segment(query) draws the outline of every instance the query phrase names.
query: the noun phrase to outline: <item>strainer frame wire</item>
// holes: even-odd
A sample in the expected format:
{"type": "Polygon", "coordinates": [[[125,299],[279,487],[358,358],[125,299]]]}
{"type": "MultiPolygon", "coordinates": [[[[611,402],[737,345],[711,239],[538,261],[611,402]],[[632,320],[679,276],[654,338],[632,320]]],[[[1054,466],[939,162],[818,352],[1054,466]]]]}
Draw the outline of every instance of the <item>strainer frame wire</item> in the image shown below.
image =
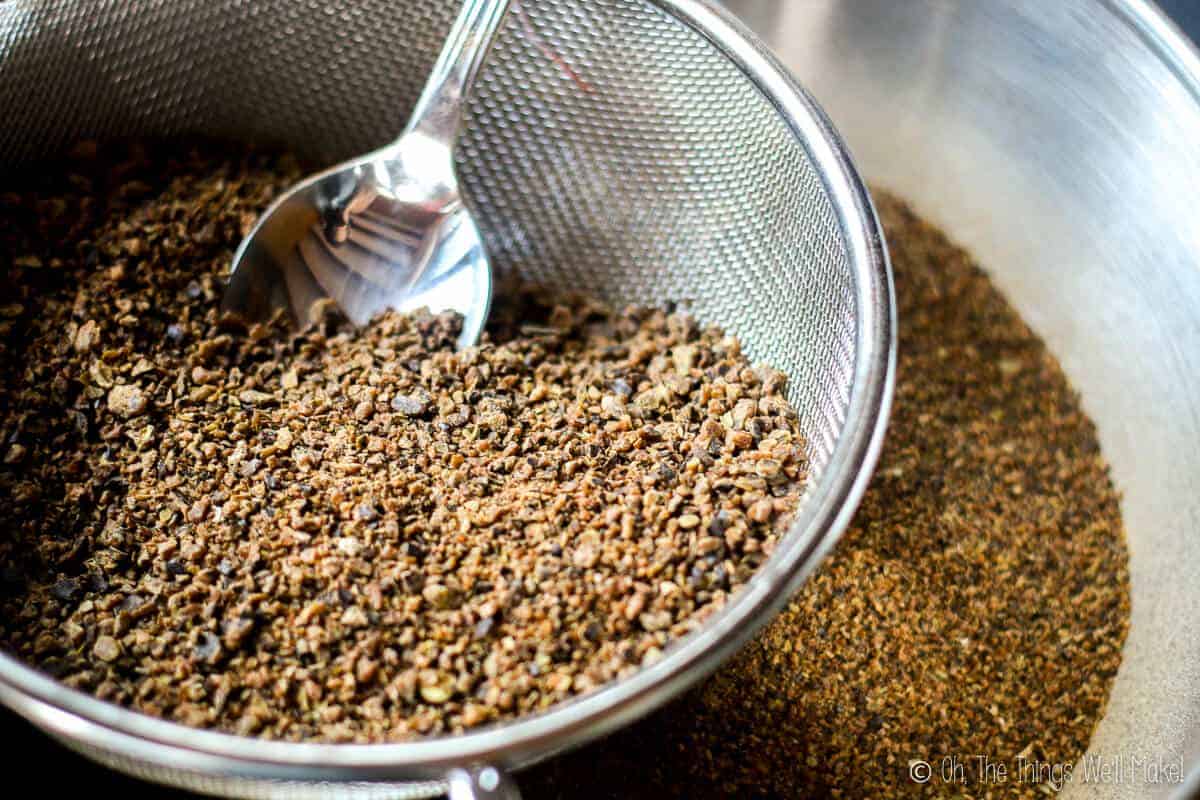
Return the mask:
{"type": "Polygon", "coordinates": [[[851,393],[842,431],[827,465],[780,545],[751,581],[702,628],[668,649],[659,661],[622,680],[538,714],[453,737],[384,744],[314,744],[265,741],[218,732],[198,730],[113,705],[63,685],[0,652],[0,702],[61,739],[129,759],[185,772],[268,781],[378,781],[442,779],[453,766],[484,764],[516,769],[605,735],[652,711],[716,669],[779,611],[845,530],[864,492],[881,449],[894,389],[896,362],[896,312],[890,265],[879,222],[867,191],[842,140],[815,101],[736,18],[710,0],[648,0],[700,34],[742,70],[772,104],[807,148],[837,211],[855,283],[857,346],[851,393]]]}

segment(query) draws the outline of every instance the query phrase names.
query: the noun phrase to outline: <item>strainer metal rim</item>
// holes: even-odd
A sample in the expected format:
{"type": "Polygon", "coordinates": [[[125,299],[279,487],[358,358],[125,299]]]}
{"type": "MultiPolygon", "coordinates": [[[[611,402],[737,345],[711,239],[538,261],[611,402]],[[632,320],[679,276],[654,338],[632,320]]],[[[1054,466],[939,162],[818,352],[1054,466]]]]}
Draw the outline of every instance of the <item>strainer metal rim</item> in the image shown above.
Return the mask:
{"type": "Polygon", "coordinates": [[[482,763],[515,769],[608,733],[658,707],[715,669],[778,611],[844,532],[870,478],[881,449],[894,389],[896,361],[896,310],[889,262],[879,223],[867,191],[841,139],[817,103],[738,20],[712,0],[651,0],[656,6],[699,32],[743,71],[806,145],[837,211],[855,281],[857,347],[851,394],[843,427],[828,464],[780,546],[753,579],[707,625],[670,648],[661,660],[625,679],[541,713],[458,736],[389,744],[309,744],[268,741],[190,728],[113,705],[64,685],[0,652],[0,701],[31,721],[58,736],[127,758],[200,773],[232,775],[253,779],[322,781],[442,778],[450,767],[482,763]]]}

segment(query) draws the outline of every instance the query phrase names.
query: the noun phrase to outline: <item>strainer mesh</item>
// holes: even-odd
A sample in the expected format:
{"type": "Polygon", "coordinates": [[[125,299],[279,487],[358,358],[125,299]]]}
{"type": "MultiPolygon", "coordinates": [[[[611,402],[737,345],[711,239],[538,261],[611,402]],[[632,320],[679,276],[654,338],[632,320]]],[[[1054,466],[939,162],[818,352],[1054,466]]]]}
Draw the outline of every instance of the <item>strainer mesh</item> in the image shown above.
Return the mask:
{"type": "MultiPolygon", "coordinates": [[[[855,280],[840,221],[802,140],[749,78],[708,39],[648,0],[518,0],[475,88],[458,154],[459,175],[501,273],[595,293],[617,302],[683,301],[701,318],[740,336],[751,355],[789,373],[817,478],[829,458],[845,417],[856,350],[855,280]]],[[[328,162],[369,150],[398,135],[457,11],[457,0],[140,0],[11,0],[0,4],[0,175],[61,150],[77,139],[192,134],[286,146],[308,157],[328,162]]]]}
{"type": "Polygon", "coordinates": [[[825,189],[799,139],[752,82],[703,37],[650,4],[633,0],[581,3],[576,0],[523,0],[524,13],[513,14],[479,81],[458,155],[460,177],[482,220],[499,267],[546,284],[583,289],[619,302],[684,302],[700,317],[738,334],[753,355],[792,375],[792,399],[800,408],[818,470],[832,447],[848,397],[854,345],[854,286],[840,227],[825,189]]]}
{"type": "MultiPolygon", "coordinates": [[[[740,335],[751,354],[791,374],[791,398],[800,408],[817,475],[837,438],[848,396],[855,344],[853,280],[838,220],[803,144],[749,79],[703,36],[646,0],[519,0],[477,84],[457,158],[465,193],[477,210],[499,270],[553,285],[584,289],[618,302],[685,301],[703,319],[740,335]]],[[[0,172],[49,155],[82,137],[166,136],[187,133],[284,145],[322,162],[347,157],[386,142],[399,133],[457,10],[456,0],[361,0],[351,3],[305,0],[17,0],[0,5],[0,172]]]]}

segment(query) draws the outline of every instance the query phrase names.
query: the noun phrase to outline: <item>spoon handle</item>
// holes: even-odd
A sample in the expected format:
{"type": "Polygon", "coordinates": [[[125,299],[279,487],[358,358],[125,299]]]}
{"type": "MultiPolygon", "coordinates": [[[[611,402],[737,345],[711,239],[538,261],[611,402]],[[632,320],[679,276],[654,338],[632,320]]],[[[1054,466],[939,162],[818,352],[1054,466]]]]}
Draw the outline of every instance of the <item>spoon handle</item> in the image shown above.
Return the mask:
{"type": "Polygon", "coordinates": [[[462,116],[464,99],[504,18],[511,0],[466,0],[412,115],[405,134],[419,133],[447,146],[452,145],[458,133],[462,116]]]}

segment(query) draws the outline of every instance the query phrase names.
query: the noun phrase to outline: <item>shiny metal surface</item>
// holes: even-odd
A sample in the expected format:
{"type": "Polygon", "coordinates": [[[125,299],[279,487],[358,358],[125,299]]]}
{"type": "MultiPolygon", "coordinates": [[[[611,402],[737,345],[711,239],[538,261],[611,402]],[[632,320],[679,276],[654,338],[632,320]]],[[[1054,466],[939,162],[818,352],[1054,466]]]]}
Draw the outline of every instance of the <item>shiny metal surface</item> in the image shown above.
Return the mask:
{"type": "MultiPolygon", "coordinates": [[[[517,768],[602,735],[648,712],[717,667],[781,606],[839,537],[864,490],[882,442],[894,372],[894,306],[886,254],[865,188],[828,121],[807,94],[729,15],[707,0],[520,0],[509,15],[468,99],[455,167],[498,276],[587,291],[617,303],[677,301],[741,338],[749,355],[785,371],[809,448],[811,482],[792,526],[759,574],[698,632],[667,649],[663,659],[629,677],[545,713],[455,737],[376,745],[289,744],[193,730],[130,712],[73,691],[0,653],[0,701],[95,759],[151,780],[240,797],[378,796],[381,790],[406,795],[444,791],[451,772],[464,767],[517,768]],[[396,781],[427,781],[410,790],[396,781]]],[[[459,6],[456,0],[361,0],[343,5],[273,0],[186,0],[140,5],[132,15],[123,0],[12,0],[0,4],[0,107],[12,123],[0,126],[0,173],[52,153],[72,139],[89,136],[201,134],[280,143],[329,162],[382,145],[413,106],[420,88],[411,77],[426,74],[459,6]]]]}
{"type": "Polygon", "coordinates": [[[463,769],[454,770],[449,774],[448,800],[515,800],[520,796],[515,784],[511,778],[493,767],[486,767],[467,770],[463,769]]]}
{"type": "Polygon", "coordinates": [[[435,312],[453,310],[464,317],[459,347],[476,344],[486,322],[492,298],[492,271],[477,225],[462,200],[455,171],[454,148],[460,133],[466,97],[509,7],[509,0],[465,0],[404,133],[395,141],[370,154],[339,165],[307,179],[284,194],[263,215],[234,255],[232,275],[223,300],[223,309],[253,321],[267,321],[284,310],[299,328],[310,325],[319,299],[332,299],[351,322],[362,326],[384,310],[411,311],[426,307],[435,312]]]}
{"type": "Polygon", "coordinates": [[[1096,422],[1123,501],[1132,559],[1133,623],[1111,702],[1087,755],[1089,763],[1131,766],[1119,779],[1085,781],[1081,763],[1064,798],[1192,798],[1200,788],[1200,453],[1200,83],[1200,58],[1150,3],[1134,0],[1014,0],[979,2],[924,0],[733,0],[728,5],[754,25],[830,113],[868,179],[899,194],[971,249],[1061,360],[1096,422]],[[1192,773],[1188,789],[1164,773],[1156,783],[1138,761],[1192,773]]]}

